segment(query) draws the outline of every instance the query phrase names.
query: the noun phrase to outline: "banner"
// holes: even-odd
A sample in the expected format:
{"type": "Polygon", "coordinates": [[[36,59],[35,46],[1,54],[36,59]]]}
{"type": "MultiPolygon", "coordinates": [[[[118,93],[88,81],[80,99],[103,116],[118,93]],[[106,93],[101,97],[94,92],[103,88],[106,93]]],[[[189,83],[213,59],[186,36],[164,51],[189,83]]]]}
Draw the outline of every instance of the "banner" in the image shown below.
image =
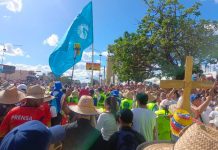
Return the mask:
{"type": "MultiPolygon", "coordinates": [[[[100,63],[93,63],[93,70],[98,71],[100,71],[100,63]]],[[[86,70],[92,70],[92,63],[86,63],[86,70]]]]}

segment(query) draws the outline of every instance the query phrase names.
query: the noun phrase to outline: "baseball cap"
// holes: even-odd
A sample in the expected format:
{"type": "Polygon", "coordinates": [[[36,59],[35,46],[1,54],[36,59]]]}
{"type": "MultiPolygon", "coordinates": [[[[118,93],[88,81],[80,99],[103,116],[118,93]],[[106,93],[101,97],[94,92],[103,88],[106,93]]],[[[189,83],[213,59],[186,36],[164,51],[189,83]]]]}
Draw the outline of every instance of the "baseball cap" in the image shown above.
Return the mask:
{"type": "Polygon", "coordinates": [[[200,98],[200,94],[192,94],[190,97],[191,102],[193,102],[197,99],[200,98]]]}
{"type": "Polygon", "coordinates": [[[18,90],[21,91],[26,92],[27,90],[27,86],[24,84],[19,84],[17,87],[18,90]]]}
{"type": "Polygon", "coordinates": [[[192,76],[192,80],[195,81],[197,80],[197,74],[193,74],[192,76]]]}
{"type": "Polygon", "coordinates": [[[120,111],[118,115],[121,120],[125,123],[132,123],[133,118],[133,114],[131,110],[127,109],[124,109],[120,111]]]}
{"type": "Polygon", "coordinates": [[[62,126],[58,125],[50,128],[47,128],[44,124],[39,121],[35,120],[31,121],[29,121],[19,126],[18,126],[9,132],[4,138],[1,143],[0,148],[2,150],[47,150],[50,144],[53,144],[64,139],[65,135],[65,130],[62,126]]]}
{"type": "Polygon", "coordinates": [[[118,90],[114,90],[111,92],[111,96],[118,97],[119,97],[119,91],[118,90]]]}

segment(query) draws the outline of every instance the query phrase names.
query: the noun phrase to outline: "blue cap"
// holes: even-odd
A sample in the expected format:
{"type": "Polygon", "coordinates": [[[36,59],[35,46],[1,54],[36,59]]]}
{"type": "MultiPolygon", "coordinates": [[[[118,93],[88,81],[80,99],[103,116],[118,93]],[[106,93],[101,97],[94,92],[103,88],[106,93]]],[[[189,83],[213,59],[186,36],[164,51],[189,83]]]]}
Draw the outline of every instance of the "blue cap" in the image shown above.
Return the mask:
{"type": "Polygon", "coordinates": [[[191,102],[193,102],[197,99],[200,98],[200,94],[192,94],[190,97],[191,102]]]}
{"type": "Polygon", "coordinates": [[[33,120],[34,121],[29,121],[15,128],[6,135],[2,141],[0,147],[1,150],[47,150],[50,144],[55,143],[64,139],[65,135],[65,130],[62,126],[58,125],[50,128],[48,128],[43,124],[39,121],[33,120]]]}
{"type": "Polygon", "coordinates": [[[113,90],[111,93],[112,96],[119,97],[119,91],[117,90],[113,90]]]}
{"type": "Polygon", "coordinates": [[[60,81],[56,81],[54,85],[54,90],[59,91],[62,89],[62,83],[60,81]]]}
{"type": "Polygon", "coordinates": [[[192,76],[192,81],[196,81],[197,80],[197,76],[198,75],[194,74],[192,76]]]}

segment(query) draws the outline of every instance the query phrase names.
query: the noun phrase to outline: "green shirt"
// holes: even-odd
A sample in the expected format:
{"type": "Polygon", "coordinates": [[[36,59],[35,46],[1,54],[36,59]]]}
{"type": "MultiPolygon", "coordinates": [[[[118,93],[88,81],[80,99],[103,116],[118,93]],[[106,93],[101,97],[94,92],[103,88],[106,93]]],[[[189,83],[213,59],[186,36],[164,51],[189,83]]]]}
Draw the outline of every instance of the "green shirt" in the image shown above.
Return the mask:
{"type": "Polygon", "coordinates": [[[171,140],[171,136],[170,123],[170,118],[169,118],[167,113],[166,115],[166,111],[161,109],[157,111],[155,111],[155,112],[158,117],[157,118],[157,124],[158,136],[158,140],[171,140]]]}
{"type": "Polygon", "coordinates": [[[67,98],[67,102],[69,103],[73,103],[77,104],[79,100],[78,97],[74,97],[70,96],[68,97],[67,98]]]}
{"type": "Polygon", "coordinates": [[[158,105],[154,102],[149,102],[151,103],[147,103],[147,109],[153,111],[154,112],[158,110],[158,105]]]}
{"type": "Polygon", "coordinates": [[[107,96],[103,93],[101,93],[100,96],[100,98],[97,103],[97,107],[100,108],[104,108],[104,104],[106,97],[107,96]]]}
{"type": "Polygon", "coordinates": [[[121,110],[126,109],[132,109],[133,101],[134,100],[128,99],[123,99],[121,102],[120,108],[121,110]]]}

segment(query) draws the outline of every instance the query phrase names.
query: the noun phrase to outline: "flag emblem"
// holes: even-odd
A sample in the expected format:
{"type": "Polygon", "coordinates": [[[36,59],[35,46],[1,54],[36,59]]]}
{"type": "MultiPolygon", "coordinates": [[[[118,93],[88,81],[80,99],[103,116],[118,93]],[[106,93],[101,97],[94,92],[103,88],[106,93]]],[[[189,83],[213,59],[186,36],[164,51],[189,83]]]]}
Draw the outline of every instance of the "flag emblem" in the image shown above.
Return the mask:
{"type": "Polygon", "coordinates": [[[80,38],[84,40],[87,39],[89,29],[88,31],[88,25],[84,24],[81,24],[78,28],[78,34],[80,38]]]}

